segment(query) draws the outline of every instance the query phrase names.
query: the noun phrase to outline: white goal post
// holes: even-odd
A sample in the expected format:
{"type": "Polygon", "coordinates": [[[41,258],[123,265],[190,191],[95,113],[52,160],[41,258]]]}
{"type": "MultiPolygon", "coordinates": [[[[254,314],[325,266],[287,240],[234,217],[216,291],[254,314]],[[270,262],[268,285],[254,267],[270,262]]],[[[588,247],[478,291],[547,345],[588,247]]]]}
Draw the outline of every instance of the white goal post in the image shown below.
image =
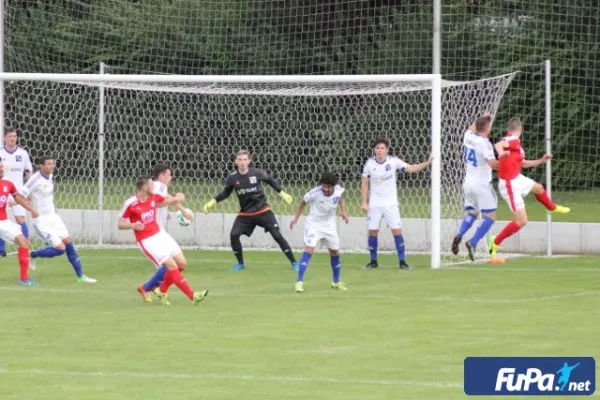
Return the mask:
{"type": "MultiPolygon", "coordinates": [[[[248,148],[257,155],[254,161],[257,166],[268,170],[287,187],[297,202],[324,170],[336,171],[347,188],[347,205],[353,221],[341,233],[343,250],[366,250],[366,218],[360,214],[359,194],[360,170],[366,158],[372,154],[371,144],[377,137],[386,136],[392,141],[391,152],[409,163],[423,162],[430,153],[435,157],[431,169],[400,180],[398,191],[408,251],[430,253],[432,269],[458,260],[446,253],[462,214],[462,179],[464,175],[462,135],[466,127],[485,111],[495,114],[503,95],[515,74],[465,82],[443,81],[441,75],[286,75],[226,76],[0,73],[4,91],[0,91],[0,104],[8,124],[19,129],[23,141],[34,157],[48,153],[57,159],[57,206],[78,241],[96,245],[119,244],[127,242],[111,225],[122,200],[129,194],[136,176],[149,173],[154,162],[165,162],[173,165],[180,190],[186,193],[197,214],[193,234],[173,225],[174,235],[185,244],[219,247],[227,245],[230,218],[226,216],[216,220],[199,213],[201,204],[219,191],[225,177],[232,169],[232,158],[236,150],[248,148]]],[[[295,207],[283,206],[271,193],[270,198],[281,218],[292,215],[295,207]]],[[[238,202],[228,199],[228,204],[214,212],[233,215],[238,202]]],[[[388,233],[382,230],[380,242],[383,250],[389,249],[388,233]]],[[[289,240],[295,248],[301,245],[301,234],[289,240]]],[[[263,241],[252,238],[250,247],[264,247],[263,241]]]]}

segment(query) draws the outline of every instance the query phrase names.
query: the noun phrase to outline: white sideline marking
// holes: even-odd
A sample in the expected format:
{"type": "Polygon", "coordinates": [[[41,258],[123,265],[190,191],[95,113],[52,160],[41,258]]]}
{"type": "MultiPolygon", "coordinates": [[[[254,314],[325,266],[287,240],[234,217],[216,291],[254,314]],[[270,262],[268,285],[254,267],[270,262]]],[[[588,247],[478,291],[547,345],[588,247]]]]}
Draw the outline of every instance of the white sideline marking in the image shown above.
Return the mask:
{"type": "Polygon", "coordinates": [[[49,375],[93,377],[108,378],[117,378],[121,377],[147,379],[193,379],[216,380],[239,380],[262,381],[275,381],[293,383],[323,383],[352,384],[378,386],[409,386],[426,387],[446,389],[449,388],[462,388],[462,384],[452,383],[407,381],[405,380],[374,380],[308,377],[265,375],[233,374],[208,374],[152,373],[132,371],[117,371],[113,372],[105,371],[70,371],[35,369],[0,369],[0,374],[49,375]]]}
{"type": "MultiPolygon", "coordinates": [[[[441,296],[422,297],[410,296],[370,295],[355,295],[347,293],[333,293],[329,295],[321,294],[281,294],[246,293],[211,292],[210,297],[269,298],[308,298],[319,299],[323,298],[330,299],[378,299],[387,300],[410,301],[445,302],[470,303],[497,304],[520,304],[579,297],[600,295],[600,290],[587,291],[516,299],[473,298],[469,297],[441,296]]],[[[51,288],[45,288],[42,286],[26,287],[10,286],[0,286],[0,291],[21,291],[28,290],[39,293],[77,293],[81,294],[100,293],[107,293],[106,291],[75,289],[51,288]]],[[[109,291],[113,294],[128,295],[133,295],[138,296],[134,289],[131,291],[109,291]]]]}

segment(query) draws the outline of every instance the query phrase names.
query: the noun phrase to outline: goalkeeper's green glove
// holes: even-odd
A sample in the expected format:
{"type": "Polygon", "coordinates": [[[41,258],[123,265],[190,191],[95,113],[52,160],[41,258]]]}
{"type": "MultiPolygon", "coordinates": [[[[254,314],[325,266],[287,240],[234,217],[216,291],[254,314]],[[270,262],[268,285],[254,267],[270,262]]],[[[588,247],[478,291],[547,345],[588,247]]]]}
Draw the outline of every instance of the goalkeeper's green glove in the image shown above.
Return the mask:
{"type": "Polygon", "coordinates": [[[279,194],[282,199],[286,204],[291,205],[293,201],[293,200],[292,196],[283,191],[282,190],[279,194]]]}
{"type": "Polygon", "coordinates": [[[210,201],[205,204],[204,203],[203,210],[206,213],[210,212],[210,211],[217,203],[218,202],[214,199],[211,199],[210,201]]]}

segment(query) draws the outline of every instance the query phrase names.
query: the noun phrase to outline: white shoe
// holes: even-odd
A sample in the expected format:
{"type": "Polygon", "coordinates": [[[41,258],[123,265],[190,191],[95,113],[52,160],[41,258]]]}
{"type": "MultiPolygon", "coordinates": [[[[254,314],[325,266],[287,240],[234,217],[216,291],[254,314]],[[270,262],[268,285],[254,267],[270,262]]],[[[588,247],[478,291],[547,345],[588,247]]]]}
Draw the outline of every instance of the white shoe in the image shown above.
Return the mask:
{"type": "Polygon", "coordinates": [[[36,263],[34,258],[30,258],[29,263],[29,268],[32,270],[36,270],[36,263]]]}
{"type": "Polygon", "coordinates": [[[89,283],[96,283],[97,281],[98,280],[85,276],[87,275],[82,275],[79,279],[78,277],[78,282],[89,283]]]}

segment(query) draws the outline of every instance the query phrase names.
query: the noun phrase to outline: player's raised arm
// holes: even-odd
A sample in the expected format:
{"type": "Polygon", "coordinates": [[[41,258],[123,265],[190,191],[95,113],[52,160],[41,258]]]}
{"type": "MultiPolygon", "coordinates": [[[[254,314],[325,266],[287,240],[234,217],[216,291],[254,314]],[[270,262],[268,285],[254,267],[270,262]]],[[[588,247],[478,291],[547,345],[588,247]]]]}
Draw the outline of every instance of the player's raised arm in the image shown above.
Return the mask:
{"type": "Polygon", "coordinates": [[[523,168],[528,168],[537,167],[544,164],[549,161],[552,157],[551,155],[547,154],[542,157],[542,158],[534,160],[524,160],[522,164],[523,168]]]}
{"type": "Polygon", "coordinates": [[[203,205],[203,212],[208,213],[217,203],[226,199],[230,196],[234,189],[233,184],[228,178],[224,187],[222,191],[212,199],[203,205]]]}
{"type": "Polygon", "coordinates": [[[403,169],[408,173],[414,173],[419,172],[427,168],[432,164],[433,160],[433,155],[430,155],[427,161],[417,164],[406,164],[406,167],[403,169]]]}
{"type": "Polygon", "coordinates": [[[39,213],[36,208],[33,207],[26,197],[25,197],[21,194],[17,192],[17,193],[13,194],[13,197],[16,203],[20,205],[24,208],[31,213],[32,218],[34,218],[34,219],[39,217],[39,213]]]}
{"type": "Polygon", "coordinates": [[[266,173],[267,172],[262,171],[262,175],[263,175],[262,181],[269,185],[270,186],[277,192],[278,192],[280,196],[285,203],[289,205],[293,202],[293,200],[292,196],[285,192],[282,187],[273,177],[266,173]]]}
{"type": "Polygon", "coordinates": [[[174,206],[183,203],[185,200],[185,195],[182,193],[177,193],[173,196],[167,195],[167,196],[162,198],[164,199],[159,203],[158,202],[157,207],[174,206]]]}

